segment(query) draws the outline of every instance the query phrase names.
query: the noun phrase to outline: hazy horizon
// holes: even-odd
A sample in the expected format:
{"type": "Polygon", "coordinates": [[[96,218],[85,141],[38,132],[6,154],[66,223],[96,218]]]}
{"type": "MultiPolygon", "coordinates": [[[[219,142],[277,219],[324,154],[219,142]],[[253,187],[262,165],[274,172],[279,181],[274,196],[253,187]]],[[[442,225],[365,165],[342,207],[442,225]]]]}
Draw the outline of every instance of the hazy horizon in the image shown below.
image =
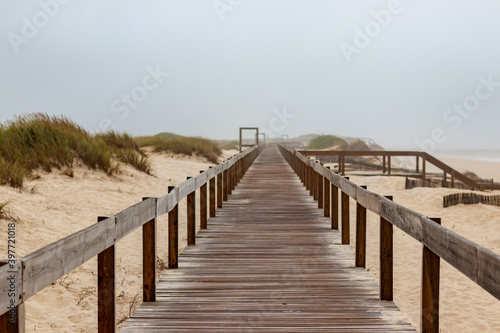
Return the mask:
{"type": "Polygon", "coordinates": [[[411,1],[258,0],[108,1],[86,0],[49,0],[29,1],[7,0],[0,3],[0,52],[3,61],[0,66],[0,122],[12,119],[15,114],[41,112],[53,115],[66,115],[90,131],[113,129],[137,136],[166,132],[217,139],[237,139],[239,126],[258,127],[269,137],[287,135],[291,138],[310,133],[369,138],[387,149],[396,149],[436,151],[450,149],[499,149],[497,125],[500,121],[500,44],[498,40],[500,3],[491,1],[411,1]]]}

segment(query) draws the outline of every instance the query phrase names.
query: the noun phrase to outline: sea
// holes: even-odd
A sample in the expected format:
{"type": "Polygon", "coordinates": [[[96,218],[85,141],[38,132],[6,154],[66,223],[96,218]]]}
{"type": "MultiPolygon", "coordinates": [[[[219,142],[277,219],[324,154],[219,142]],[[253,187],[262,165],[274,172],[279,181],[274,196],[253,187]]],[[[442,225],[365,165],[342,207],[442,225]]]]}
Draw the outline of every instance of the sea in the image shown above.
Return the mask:
{"type": "Polygon", "coordinates": [[[475,160],[483,161],[500,162],[500,149],[442,149],[440,150],[436,150],[432,155],[438,158],[440,157],[455,158],[475,160]]]}

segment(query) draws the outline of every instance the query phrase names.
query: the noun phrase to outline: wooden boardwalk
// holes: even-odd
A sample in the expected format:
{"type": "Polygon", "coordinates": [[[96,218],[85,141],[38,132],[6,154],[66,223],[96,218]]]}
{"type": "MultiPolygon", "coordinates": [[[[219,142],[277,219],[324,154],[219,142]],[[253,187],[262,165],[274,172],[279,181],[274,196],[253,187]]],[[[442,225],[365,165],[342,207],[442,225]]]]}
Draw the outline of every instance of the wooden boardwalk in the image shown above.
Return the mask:
{"type": "Polygon", "coordinates": [[[378,300],[379,292],[378,285],[365,269],[354,268],[354,252],[350,246],[340,245],[340,233],[330,228],[330,220],[326,218],[276,148],[268,148],[263,151],[214,218],[209,219],[208,228],[197,233],[197,245],[187,247],[179,256],[179,269],[168,270],[157,285],[157,302],[143,303],[120,332],[416,332],[392,302],[378,300]]]}

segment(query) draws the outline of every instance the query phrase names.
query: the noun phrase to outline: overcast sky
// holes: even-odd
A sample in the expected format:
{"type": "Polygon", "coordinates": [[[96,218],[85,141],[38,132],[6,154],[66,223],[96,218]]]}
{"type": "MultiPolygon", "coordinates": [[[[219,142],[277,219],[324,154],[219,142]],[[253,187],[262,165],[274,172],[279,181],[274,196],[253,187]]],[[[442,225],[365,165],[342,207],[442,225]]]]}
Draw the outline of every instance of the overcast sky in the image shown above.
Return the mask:
{"type": "Polygon", "coordinates": [[[500,100],[500,1],[448,1],[222,0],[39,0],[1,0],[0,5],[0,123],[18,114],[37,112],[68,116],[89,130],[115,129],[137,135],[153,134],[164,131],[216,139],[237,138],[239,126],[254,126],[275,137],[313,133],[372,138],[387,149],[499,148],[500,100]]]}

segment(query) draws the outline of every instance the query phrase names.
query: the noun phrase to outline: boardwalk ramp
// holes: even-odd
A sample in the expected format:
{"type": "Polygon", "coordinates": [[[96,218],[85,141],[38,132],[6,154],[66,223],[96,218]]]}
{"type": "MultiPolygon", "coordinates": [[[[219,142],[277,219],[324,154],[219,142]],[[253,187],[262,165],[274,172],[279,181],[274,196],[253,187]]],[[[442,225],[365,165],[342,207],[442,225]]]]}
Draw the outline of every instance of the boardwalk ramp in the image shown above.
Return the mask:
{"type": "Polygon", "coordinates": [[[415,332],[414,327],[410,325],[393,302],[379,300],[378,284],[365,269],[354,267],[354,250],[349,246],[341,245],[339,231],[331,229],[329,219],[325,218],[298,178],[275,147],[269,147],[262,152],[214,218],[209,219],[208,228],[197,233],[197,245],[187,247],[179,256],[179,269],[169,269],[157,284],[157,301],[142,304],[121,331],[125,333],[138,332],[415,332]]]}

